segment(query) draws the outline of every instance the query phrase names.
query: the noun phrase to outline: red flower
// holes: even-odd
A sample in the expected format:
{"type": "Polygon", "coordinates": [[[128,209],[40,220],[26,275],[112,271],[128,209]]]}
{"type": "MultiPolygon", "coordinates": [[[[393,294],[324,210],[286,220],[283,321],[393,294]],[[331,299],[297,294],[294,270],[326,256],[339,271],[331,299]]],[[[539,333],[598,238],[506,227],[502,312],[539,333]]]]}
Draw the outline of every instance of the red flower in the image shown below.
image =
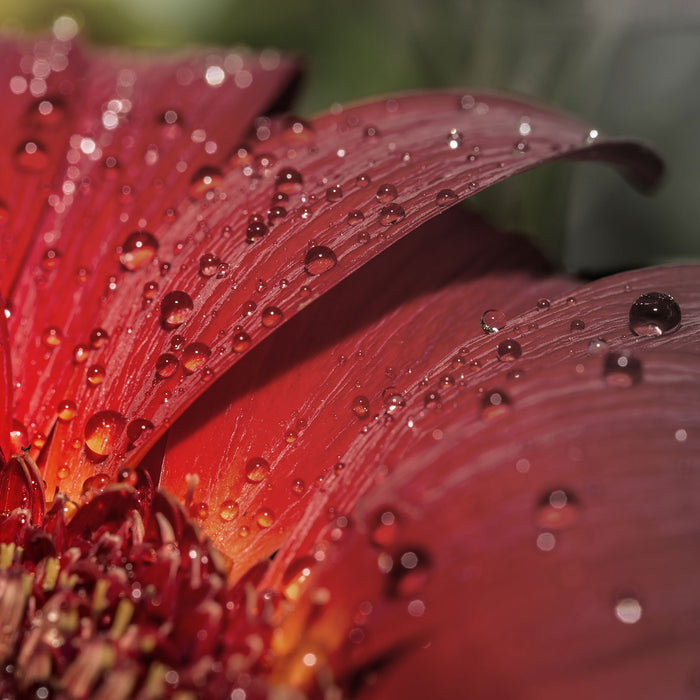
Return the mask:
{"type": "Polygon", "coordinates": [[[0,655],[4,696],[69,697],[293,697],[293,687],[318,697],[641,697],[678,696],[698,683],[694,661],[698,528],[695,504],[699,369],[695,348],[699,290],[693,266],[621,274],[585,286],[555,274],[531,246],[458,208],[429,219],[484,187],[548,160],[609,159],[643,189],[655,185],[662,165],[646,146],[603,139],[595,130],[531,104],[499,96],[452,92],[395,97],[331,112],[309,121],[276,114],[297,74],[295,64],[272,53],[249,55],[232,52],[155,62],[84,54],[69,41],[4,46],[3,253],[2,293],[8,301],[0,430],[3,458],[0,570],[0,655]]]}

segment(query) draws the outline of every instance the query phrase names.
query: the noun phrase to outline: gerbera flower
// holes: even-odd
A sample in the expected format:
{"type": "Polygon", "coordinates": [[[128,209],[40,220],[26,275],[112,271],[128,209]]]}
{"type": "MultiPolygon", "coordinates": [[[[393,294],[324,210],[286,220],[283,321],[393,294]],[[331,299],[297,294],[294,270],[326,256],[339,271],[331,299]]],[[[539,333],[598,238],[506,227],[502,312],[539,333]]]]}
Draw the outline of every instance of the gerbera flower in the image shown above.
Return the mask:
{"type": "Polygon", "coordinates": [[[3,338],[2,484],[0,646],[5,696],[99,698],[316,696],[323,697],[525,697],[656,696],[692,686],[697,534],[694,461],[697,456],[697,269],[685,266],[628,273],[585,285],[556,275],[529,244],[452,205],[491,184],[549,160],[608,159],[644,190],[655,186],[662,168],[653,152],[639,143],[604,139],[597,130],[533,104],[501,96],[453,92],[397,96],[340,109],[310,120],[277,115],[298,75],[296,63],[270,51],[255,55],[231,51],[157,61],[83,52],[68,38],[3,44],[3,294],[8,303],[3,338]]]}

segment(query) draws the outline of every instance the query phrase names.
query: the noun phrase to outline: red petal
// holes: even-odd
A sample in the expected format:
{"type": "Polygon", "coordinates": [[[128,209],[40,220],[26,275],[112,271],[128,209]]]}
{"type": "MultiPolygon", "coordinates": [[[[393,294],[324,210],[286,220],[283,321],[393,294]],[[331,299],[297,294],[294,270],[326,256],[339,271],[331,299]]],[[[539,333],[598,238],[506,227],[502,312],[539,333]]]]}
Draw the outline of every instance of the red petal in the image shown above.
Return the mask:
{"type": "MultiPolygon", "coordinates": [[[[12,380],[9,336],[4,312],[0,316],[0,469],[6,463],[12,453],[10,441],[10,431],[12,423],[12,380]]],[[[5,307],[0,302],[0,308],[5,307]]]]}
{"type": "Polygon", "coordinates": [[[480,401],[470,391],[442,413],[430,412],[414,433],[395,431],[381,454],[393,470],[363,501],[341,543],[326,547],[325,560],[314,583],[278,638],[279,649],[290,651],[285,665],[278,670],[278,679],[304,685],[329,662],[339,685],[362,697],[457,697],[502,698],[681,697],[696,683],[700,609],[698,602],[700,527],[696,498],[700,475],[693,466],[700,457],[700,416],[697,399],[700,383],[700,363],[695,355],[651,351],[641,355],[643,380],[624,390],[606,380],[603,358],[572,360],[532,373],[508,387],[512,409],[494,421],[479,417],[480,401]],[[391,532],[376,530],[381,514],[392,513],[391,532]]]}
{"type": "MultiPolygon", "coordinates": [[[[31,382],[19,396],[19,414],[45,432],[52,424],[56,403],[69,397],[79,409],[70,424],[57,424],[46,470],[50,489],[67,457],[71,471],[60,487],[74,494],[93,466],[82,447],[87,426],[93,461],[101,459],[99,469],[112,474],[119,460],[135,461],[179,413],[207,387],[205,380],[219,375],[237,360],[229,333],[238,320],[254,346],[275,327],[439,209],[508,176],[549,160],[578,156],[608,158],[625,166],[635,159],[647,185],[659,174],[659,162],[654,155],[637,144],[587,142],[588,128],[528,104],[499,97],[477,96],[471,103],[454,94],[437,94],[368,104],[318,118],[312,125],[261,125],[252,148],[253,164],[230,172],[220,194],[214,192],[186,209],[176,223],[153,228],[163,257],[172,255],[173,271],[157,282],[161,285],[151,305],[142,303],[143,286],[157,279],[155,260],[133,274],[103,260],[99,276],[81,287],[71,272],[61,271],[62,289],[70,289],[71,305],[48,305],[15,337],[23,354],[24,374],[47,362],[47,352],[38,339],[45,330],[55,327],[64,334],[63,345],[48,353],[48,365],[39,382],[31,382]],[[85,383],[84,367],[73,368],[70,358],[73,345],[85,341],[87,319],[108,333],[111,341],[89,359],[105,369],[104,380],[97,390],[85,383]],[[264,226],[273,226],[273,233],[253,245],[244,242],[250,214],[262,215],[264,226]],[[177,368],[170,356],[160,359],[166,375],[173,366],[177,373],[157,382],[155,369],[162,354],[174,355],[191,374],[177,368]],[[131,450],[124,426],[136,420],[144,442],[131,450]],[[359,242],[346,217],[362,209],[365,217],[359,242]],[[290,197],[283,208],[295,213],[284,218],[271,197],[277,191],[290,197]],[[231,278],[209,277],[218,259],[230,267],[231,278]],[[110,269],[116,280],[114,294],[104,288],[110,269]],[[520,135],[521,123],[527,123],[530,133],[525,142],[520,135]],[[306,204],[299,193],[299,177],[304,178],[306,204]],[[367,188],[356,178],[366,175],[372,180],[367,188]],[[310,285],[311,297],[302,296],[310,285]]],[[[44,251],[34,250],[18,293],[23,304],[35,303],[34,285],[29,273],[44,251]]],[[[105,238],[94,244],[92,257],[105,257],[114,250],[114,238],[105,238]]],[[[84,247],[82,234],[65,246],[84,247]]],[[[80,219],[72,229],[87,231],[88,222],[80,219]]],[[[148,197],[153,189],[137,187],[138,196],[148,197]]],[[[43,292],[50,297],[54,282],[43,292]]],[[[261,232],[254,220],[255,236],[261,232]]]]}
{"type": "MultiPolygon", "coordinates": [[[[305,549],[336,516],[348,512],[359,494],[368,488],[367,474],[356,472],[351,480],[341,471],[350,444],[385,415],[383,396],[428,378],[436,386],[441,376],[462,382],[462,375],[474,374],[470,356],[459,353],[460,344],[476,333],[483,335],[480,323],[482,312],[495,306],[511,317],[526,310],[538,296],[560,294],[572,287],[569,280],[549,275],[547,262],[520,236],[501,234],[467,211],[455,209],[428,223],[317,301],[228,373],[169,430],[161,487],[192,501],[191,514],[197,516],[220,548],[232,556],[239,576],[257,560],[269,555],[295,532],[294,548],[286,546],[283,557],[288,565],[293,549],[305,549]],[[189,497],[187,474],[197,474],[198,484],[189,497]],[[405,274],[420,260],[420,275],[405,274]],[[275,514],[274,523],[268,524],[262,511],[275,514]],[[343,492],[342,509],[337,501],[339,489],[343,492]]],[[[367,464],[370,476],[376,464],[367,464]]],[[[420,401],[426,388],[416,394],[420,401]]]]}

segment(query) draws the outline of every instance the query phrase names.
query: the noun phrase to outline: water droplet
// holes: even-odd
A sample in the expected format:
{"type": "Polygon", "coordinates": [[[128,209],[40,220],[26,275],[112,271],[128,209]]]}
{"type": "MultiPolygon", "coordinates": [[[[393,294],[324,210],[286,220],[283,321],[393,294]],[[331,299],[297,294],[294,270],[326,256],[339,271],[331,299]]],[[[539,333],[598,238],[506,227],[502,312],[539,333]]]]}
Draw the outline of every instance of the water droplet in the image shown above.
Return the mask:
{"type": "Polygon", "coordinates": [[[291,484],[291,490],[294,495],[299,496],[303,495],[306,489],[305,482],[301,479],[294,479],[291,484]]]}
{"type": "Polygon", "coordinates": [[[536,516],[536,521],[539,528],[550,530],[558,530],[566,528],[572,525],[578,517],[579,511],[579,506],[576,497],[570,493],[562,489],[555,489],[543,495],[537,505],[536,516]]]}
{"type": "Polygon", "coordinates": [[[363,420],[369,417],[370,411],[370,403],[368,398],[362,395],[358,395],[353,398],[351,407],[353,412],[358,419],[363,420]]]}
{"type": "Polygon", "coordinates": [[[510,400],[506,393],[499,389],[493,389],[484,393],[481,400],[481,416],[484,420],[491,421],[497,420],[502,418],[509,414],[511,410],[510,400]]]}
{"type": "Polygon", "coordinates": [[[382,208],[379,214],[379,223],[384,226],[388,226],[402,221],[405,217],[405,212],[402,206],[394,203],[382,208]]]}
{"type": "Polygon", "coordinates": [[[374,517],[370,532],[370,541],[374,544],[380,547],[389,547],[394,544],[397,538],[399,529],[399,520],[395,512],[389,509],[382,509],[374,517]]]}
{"type": "Polygon", "coordinates": [[[524,139],[522,139],[513,144],[512,153],[515,155],[524,155],[529,149],[529,143],[524,139]]]}
{"type": "Polygon", "coordinates": [[[642,377],[642,366],[640,360],[626,350],[622,352],[610,352],[604,357],[603,374],[608,385],[623,388],[628,388],[638,383],[642,377]]]}
{"type": "Polygon", "coordinates": [[[629,322],[630,328],[637,336],[658,336],[672,333],[679,328],[681,321],[681,311],[680,307],[673,297],[667,294],[659,292],[649,292],[638,297],[632,305],[629,312],[629,322]]]}
{"type": "Polygon", "coordinates": [[[620,598],[615,602],[614,609],[615,617],[624,624],[635,624],[641,619],[643,611],[640,601],[634,597],[629,596],[620,598]]]}
{"type": "Polygon", "coordinates": [[[395,387],[387,387],[382,393],[382,398],[385,408],[389,413],[393,413],[400,408],[405,407],[405,400],[401,393],[397,391],[395,387]]]}
{"type": "Polygon", "coordinates": [[[163,326],[168,330],[178,327],[185,322],[190,315],[194,307],[191,297],[183,291],[177,290],[167,294],[163,299],[160,306],[161,321],[163,326]]]}
{"type": "Polygon", "coordinates": [[[63,339],[63,335],[60,329],[56,327],[49,327],[44,330],[42,334],[42,343],[48,348],[52,349],[60,345],[63,339]]]}
{"type": "Polygon", "coordinates": [[[343,196],[342,188],[337,184],[327,189],[326,193],[326,197],[327,201],[332,202],[337,202],[342,200],[343,196]]]}
{"type": "Polygon", "coordinates": [[[293,194],[298,192],[302,189],[303,179],[301,175],[297,170],[290,168],[283,168],[278,173],[275,180],[276,189],[286,194],[293,194]]]}
{"type": "Polygon", "coordinates": [[[71,400],[62,400],[57,407],[57,413],[58,419],[64,422],[69,422],[74,418],[77,412],[77,407],[75,402],[71,400]]]}
{"type": "Polygon", "coordinates": [[[33,140],[28,140],[21,143],[17,148],[14,155],[14,162],[19,169],[30,173],[37,173],[46,168],[49,162],[49,158],[44,145],[37,141],[33,140]]]}
{"type": "Polygon", "coordinates": [[[498,344],[497,349],[497,356],[500,361],[507,362],[511,362],[516,360],[521,357],[522,351],[520,344],[515,340],[511,339],[507,339],[498,344]]]}
{"type": "Polygon", "coordinates": [[[120,263],[127,271],[135,271],[142,268],[152,261],[156,254],[158,247],[158,242],[154,235],[146,231],[140,230],[132,233],[128,236],[120,248],[120,263]]]}
{"type": "Polygon", "coordinates": [[[105,378],[106,374],[106,370],[104,366],[97,364],[89,366],[86,372],[86,381],[92,386],[97,386],[103,382],[105,378]]]}
{"type": "Polygon", "coordinates": [[[99,349],[103,347],[108,343],[109,337],[108,332],[101,328],[94,328],[89,335],[89,339],[90,345],[92,349],[99,349]]]}
{"type": "Polygon", "coordinates": [[[453,190],[449,189],[442,189],[437,193],[436,198],[436,204],[439,206],[446,206],[456,201],[457,199],[457,194],[453,190]]]}
{"type": "Polygon", "coordinates": [[[390,202],[396,198],[398,194],[396,187],[390,183],[385,183],[380,185],[376,193],[376,198],[379,202],[384,203],[390,202]]]}
{"type": "Polygon", "coordinates": [[[463,134],[453,127],[449,132],[447,136],[447,142],[450,149],[456,149],[463,144],[463,134]]]}
{"type": "Polygon", "coordinates": [[[503,329],[506,323],[506,316],[504,312],[496,309],[491,309],[484,311],[481,317],[481,326],[485,333],[490,334],[503,329]]]}
{"type": "Polygon", "coordinates": [[[336,256],[332,249],[326,246],[314,246],[308,250],[305,257],[304,264],[304,268],[307,273],[312,276],[318,275],[326,272],[335,267],[337,260],[336,256]]]}
{"type": "Polygon", "coordinates": [[[200,256],[199,265],[199,269],[200,275],[206,278],[212,277],[217,274],[220,261],[218,257],[211,253],[200,256]]]}
{"type": "Polygon", "coordinates": [[[389,573],[386,592],[389,597],[408,597],[413,596],[422,591],[429,577],[430,569],[430,562],[428,556],[418,548],[401,551],[394,559],[394,564],[389,573]]]}
{"type": "Polygon", "coordinates": [[[441,405],[441,401],[439,393],[435,392],[428,392],[424,397],[424,405],[426,409],[438,409],[441,405]]]}
{"type": "Polygon", "coordinates": [[[269,527],[274,524],[275,520],[275,514],[270,508],[264,507],[258,510],[256,514],[256,520],[258,524],[261,528],[265,528],[269,527]]]}
{"type": "Polygon", "coordinates": [[[42,257],[41,264],[42,269],[46,271],[50,271],[54,269],[58,266],[61,256],[61,255],[56,249],[50,248],[45,251],[42,257]]]}
{"type": "Polygon", "coordinates": [[[240,508],[238,503],[234,500],[226,500],[221,503],[219,510],[219,516],[223,521],[228,522],[232,521],[238,516],[240,508]]]}
{"type": "Polygon", "coordinates": [[[82,364],[86,361],[88,357],[89,349],[86,345],[81,344],[76,346],[73,350],[73,364],[82,364]]]}
{"type": "Polygon", "coordinates": [[[363,134],[363,138],[368,141],[373,141],[379,138],[381,134],[378,128],[372,125],[369,125],[364,129],[363,134]]]}
{"type": "Polygon", "coordinates": [[[603,339],[594,339],[589,342],[587,349],[587,354],[590,356],[596,356],[603,355],[607,353],[609,349],[608,343],[603,339]]]}
{"type": "Polygon", "coordinates": [[[573,296],[571,296],[566,299],[566,304],[570,306],[571,305],[575,305],[577,302],[576,298],[573,296]]]}
{"type": "Polygon", "coordinates": [[[239,327],[238,329],[234,329],[232,350],[237,353],[241,353],[248,349],[251,343],[251,336],[239,327]]]}
{"type": "Polygon", "coordinates": [[[241,313],[243,317],[251,317],[257,308],[257,304],[251,300],[250,300],[242,305],[241,313]]]}
{"type": "Polygon", "coordinates": [[[172,109],[167,109],[158,115],[157,121],[160,125],[164,138],[171,139],[178,137],[182,128],[182,117],[178,112],[172,109]]]}
{"type": "Polygon", "coordinates": [[[120,413],[110,410],[106,410],[96,413],[88,419],[84,429],[85,444],[94,457],[101,459],[106,458],[114,449],[124,429],[126,422],[124,418],[120,413]]]}
{"type": "Polygon", "coordinates": [[[585,329],[585,322],[580,319],[575,319],[571,321],[569,328],[571,332],[580,331],[585,329]]]}
{"type": "Polygon", "coordinates": [[[154,426],[152,422],[144,418],[136,418],[128,423],[126,430],[127,437],[130,443],[133,447],[137,447],[147,442],[149,439],[154,429],[154,426]]]}
{"type": "Polygon", "coordinates": [[[250,243],[254,243],[268,233],[268,228],[266,224],[256,220],[249,221],[246,231],[246,240],[250,243]]]}
{"type": "Polygon", "coordinates": [[[210,192],[216,189],[220,189],[223,181],[223,175],[219,168],[212,166],[203,166],[193,174],[188,192],[189,196],[194,200],[198,200],[204,197],[210,192]]]}
{"type": "Polygon", "coordinates": [[[371,182],[371,178],[366,174],[361,174],[355,178],[355,185],[359,188],[364,188],[368,186],[371,182]]]}
{"type": "Polygon", "coordinates": [[[260,483],[270,472],[270,465],[263,457],[253,457],[248,460],[245,469],[246,480],[251,483],[260,483]]]}
{"type": "Polygon", "coordinates": [[[355,226],[361,223],[364,219],[364,214],[359,210],[354,210],[349,212],[346,218],[346,222],[351,226],[355,226]]]}
{"type": "Polygon", "coordinates": [[[185,337],[179,334],[176,334],[171,337],[170,342],[170,347],[175,351],[182,349],[186,341],[185,337]]]}
{"type": "Polygon", "coordinates": [[[176,372],[180,363],[175,355],[168,353],[164,353],[157,358],[155,365],[156,376],[161,379],[172,377],[176,372]]]}
{"type": "Polygon", "coordinates": [[[312,556],[307,556],[294,560],[285,571],[282,581],[282,591],[286,598],[291,601],[297,601],[311,576],[316,562],[312,556]]]}
{"type": "Polygon", "coordinates": [[[536,308],[539,310],[548,310],[550,307],[550,300],[546,298],[540,298],[536,303],[536,308]]]}
{"type": "Polygon", "coordinates": [[[87,478],[83,483],[81,489],[83,494],[97,494],[103,491],[106,486],[110,483],[111,480],[108,474],[99,473],[87,478]]]}
{"type": "Polygon", "coordinates": [[[279,325],[284,320],[283,312],[278,307],[272,306],[264,308],[261,314],[261,323],[266,328],[273,328],[279,325]]]}
{"type": "Polygon", "coordinates": [[[185,347],[183,351],[181,361],[184,371],[189,374],[195,372],[203,367],[211,355],[211,350],[206,344],[199,342],[193,342],[185,347]]]}

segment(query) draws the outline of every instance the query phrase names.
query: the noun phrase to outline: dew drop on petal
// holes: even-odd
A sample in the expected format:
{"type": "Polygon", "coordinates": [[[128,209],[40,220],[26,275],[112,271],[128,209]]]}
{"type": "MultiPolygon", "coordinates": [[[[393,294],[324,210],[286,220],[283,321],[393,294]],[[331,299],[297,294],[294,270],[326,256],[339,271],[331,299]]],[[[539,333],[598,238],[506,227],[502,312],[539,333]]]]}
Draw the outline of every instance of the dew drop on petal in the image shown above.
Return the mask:
{"type": "Polygon", "coordinates": [[[364,221],[364,214],[359,210],[354,210],[349,212],[346,218],[346,222],[351,226],[356,226],[364,221]]]}
{"type": "Polygon", "coordinates": [[[63,339],[63,335],[60,329],[56,327],[47,327],[42,334],[42,342],[45,347],[52,349],[60,345],[63,339]]]}
{"type": "Polygon", "coordinates": [[[326,190],[326,200],[330,202],[337,202],[343,199],[343,195],[342,188],[338,185],[334,185],[326,190]]]}
{"type": "Polygon", "coordinates": [[[256,220],[251,220],[246,229],[246,240],[250,243],[254,243],[268,233],[268,226],[263,222],[256,220]]]}
{"type": "Polygon", "coordinates": [[[42,269],[46,271],[50,271],[54,269],[58,266],[61,256],[61,255],[56,249],[50,248],[45,251],[42,257],[41,264],[42,269]]]}
{"type": "Polygon", "coordinates": [[[245,471],[246,480],[251,483],[260,483],[270,472],[270,465],[263,457],[252,457],[246,462],[245,471]]]}
{"type": "Polygon", "coordinates": [[[368,398],[363,395],[358,395],[353,398],[351,407],[354,414],[358,419],[363,420],[369,417],[370,411],[370,403],[368,398]]]}
{"type": "Polygon", "coordinates": [[[63,422],[69,422],[74,418],[77,412],[77,407],[75,402],[71,400],[62,400],[57,406],[57,418],[63,422]]]}
{"type": "Polygon", "coordinates": [[[234,500],[224,500],[219,507],[219,516],[223,521],[228,522],[232,521],[238,516],[240,508],[239,504],[234,500]]]}
{"type": "Polygon", "coordinates": [[[90,347],[93,349],[99,349],[104,347],[108,343],[109,337],[108,333],[102,328],[94,328],[91,332],[89,337],[90,347]]]}
{"type": "Polygon", "coordinates": [[[86,380],[90,386],[97,386],[103,382],[106,375],[106,371],[105,367],[99,364],[96,364],[89,366],[86,372],[86,380]]]}
{"type": "Polygon", "coordinates": [[[394,203],[382,208],[379,214],[379,223],[384,226],[388,226],[402,221],[405,217],[405,211],[402,206],[394,203]]]}
{"type": "Polygon", "coordinates": [[[548,310],[550,307],[550,300],[546,298],[539,298],[536,304],[536,308],[539,310],[548,310]]]}
{"type": "Polygon", "coordinates": [[[506,393],[499,389],[494,389],[484,393],[481,400],[481,416],[484,420],[491,421],[497,420],[509,414],[511,410],[510,400],[506,393]]]}
{"type": "Polygon", "coordinates": [[[283,168],[278,173],[275,180],[276,189],[288,195],[296,193],[302,189],[303,183],[303,179],[301,175],[297,170],[290,168],[283,168]]]}
{"type": "Polygon", "coordinates": [[[659,292],[651,292],[640,295],[632,305],[629,312],[629,322],[630,328],[637,336],[658,336],[672,333],[679,328],[681,321],[681,311],[680,307],[673,297],[667,294],[659,292]]]}
{"type": "Polygon", "coordinates": [[[210,191],[221,188],[223,177],[221,170],[214,166],[203,166],[193,174],[188,191],[189,196],[195,200],[203,199],[210,191]]]}
{"type": "Polygon", "coordinates": [[[640,360],[629,352],[624,351],[622,352],[610,352],[605,356],[603,366],[603,375],[608,385],[620,388],[628,388],[638,383],[642,377],[642,366],[640,360]]]}
{"type": "Polygon", "coordinates": [[[146,231],[140,230],[132,233],[126,238],[120,248],[121,252],[119,257],[121,265],[128,271],[135,271],[142,268],[151,262],[155,256],[158,249],[158,242],[154,235],[146,231]]]}
{"type": "Polygon", "coordinates": [[[258,524],[261,528],[265,528],[269,527],[274,524],[275,520],[275,515],[271,508],[266,507],[262,507],[257,511],[256,516],[256,520],[258,524]]]}
{"type": "Polygon", "coordinates": [[[154,281],[150,281],[145,283],[143,288],[142,295],[144,300],[148,302],[154,299],[159,289],[158,283],[154,281]]]}
{"type": "Polygon", "coordinates": [[[208,278],[212,277],[217,273],[220,262],[219,258],[211,253],[201,255],[199,262],[199,274],[203,277],[208,278]]]}
{"type": "Polygon", "coordinates": [[[189,374],[197,371],[204,366],[211,355],[211,350],[206,344],[199,342],[193,342],[184,348],[181,359],[181,363],[185,372],[189,374]]]}
{"type": "Polygon", "coordinates": [[[398,194],[396,187],[390,183],[385,183],[380,185],[376,193],[376,198],[379,202],[384,203],[390,202],[396,198],[398,194]]]}
{"type": "Polygon", "coordinates": [[[453,127],[449,132],[447,136],[447,143],[450,149],[456,149],[460,147],[463,143],[463,135],[460,131],[453,127]]]}
{"type": "Polygon", "coordinates": [[[641,619],[643,610],[640,601],[634,597],[629,596],[620,598],[615,602],[614,609],[615,617],[624,624],[635,624],[641,619]]]}
{"type": "Polygon", "coordinates": [[[88,357],[89,349],[87,345],[81,344],[76,346],[73,350],[73,364],[82,364],[86,362],[88,357]]]}
{"type": "Polygon", "coordinates": [[[457,194],[453,190],[449,189],[442,189],[437,193],[436,198],[436,204],[439,206],[446,206],[456,201],[457,199],[457,194]]]}
{"type": "Polygon", "coordinates": [[[251,343],[251,336],[238,326],[234,331],[232,342],[233,340],[232,348],[233,352],[241,353],[248,349],[251,343]]]}
{"type": "Polygon", "coordinates": [[[152,422],[144,418],[136,418],[129,422],[126,427],[126,432],[128,440],[133,447],[137,447],[148,441],[154,429],[154,426],[152,422]]]}
{"type": "Polygon", "coordinates": [[[424,406],[427,409],[433,410],[441,407],[441,399],[439,393],[434,391],[430,392],[426,393],[423,400],[424,406]]]}
{"type": "Polygon", "coordinates": [[[500,361],[505,362],[511,362],[516,360],[522,356],[522,350],[520,344],[515,340],[511,339],[507,339],[498,344],[497,349],[497,356],[500,361]]]}
{"type": "Polygon", "coordinates": [[[597,338],[599,339],[593,339],[588,343],[587,350],[587,354],[590,356],[598,356],[605,355],[609,350],[609,346],[607,342],[603,339],[597,338]]]}
{"type": "Polygon", "coordinates": [[[304,262],[304,268],[307,273],[312,276],[318,275],[326,272],[332,269],[337,264],[337,259],[333,250],[326,246],[321,245],[310,248],[306,254],[304,262]]]}
{"type": "Polygon", "coordinates": [[[284,320],[283,312],[278,307],[272,306],[264,308],[261,314],[261,323],[266,328],[273,328],[279,325],[284,320]]]}
{"type": "Polygon", "coordinates": [[[573,319],[570,324],[569,329],[571,332],[580,331],[585,329],[585,322],[580,319],[573,319]]]}
{"type": "Polygon", "coordinates": [[[301,479],[294,479],[291,484],[291,490],[294,495],[299,496],[303,495],[306,489],[305,482],[301,479]]]}
{"type": "Polygon", "coordinates": [[[157,358],[155,365],[156,376],[161,379],[165,379],[173,376],[176,372],[179,365],[179,361],[176,356],[170,353],[164,353],[157,358]]]}
{"type": "Polygon", "coordinates": [[[395,387],[387,387],[382,393],[382,399],[387,412],[392,413],[405,406],[405,400],[402,394],[397,391],[395,387]]]}
{"type": "Polygon", "coordinates": [[[368,186],[371,182],[371,178],[366,174],[361,174],[356,177],[355,181],[355,185],[359,188],[364,188],[368,186]]]}
{"type": "Polygon", "coordinates": [[[506,323],[506,316],[503,311],[496,309],[490,309],[483,312],[481,319],[481,326],[484,332],[488,334],[494,333],[503,329],[506,323]]]}
{"type": "Polygon", "coordinates": [[[126,422],[124,418],[120,413],[110,410],[104,410],[96,413],[88,419],[84,429],[85,443],[90,452],[98,458],[103,458],[112,453],[121,434],[125,428],[126,422]]]}
{"type": "Polygon", "coordinates": [[[536,512],[536,520],[538,527],[548,530],[558,530],[568,527],[574,523],[578,516],[579,512],[579,508],[577,500],[572,494],[562,489],[555,489],[544,494],[538,502],[536,512]]]}
{"type": "Polygon", "coordinates": [[[161,302],[160,309],[161,319],[163,326],[167,329],[172,329],[179,326],[185,322],[190,315],[194,307],[191,297],[183,291],[177,290],[167,294],[161,302]]]}

